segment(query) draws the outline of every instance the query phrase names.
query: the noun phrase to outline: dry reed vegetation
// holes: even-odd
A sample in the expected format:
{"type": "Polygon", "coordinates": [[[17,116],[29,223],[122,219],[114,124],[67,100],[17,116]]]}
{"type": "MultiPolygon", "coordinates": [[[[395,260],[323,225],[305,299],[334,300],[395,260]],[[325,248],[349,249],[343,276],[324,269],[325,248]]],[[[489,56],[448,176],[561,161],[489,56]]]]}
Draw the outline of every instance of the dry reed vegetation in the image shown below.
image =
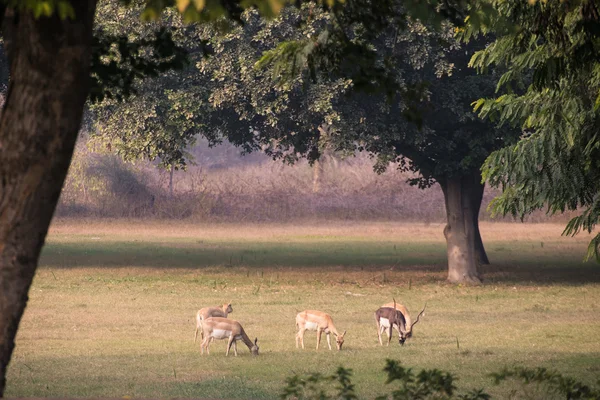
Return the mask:
{"type": "Polygon", "coordinates": [[[174,194],[170,197],[168,187],[169,173],[159,171],[150,164],[142,162],[135,165],[122,163],[113,155],[91,153],[79,149],[64,189],[58,211],[60,216],[117,217],[154,217],[164,219],[183,219],[233,221],[276,221],[306,218],[361,219],[404,218],[436,220],[443,217],[443,199],[439,190],[422,191],[405,183],[407,175],[394,170],[380,176],[373,172],[369,160],[361,158],[326,166],[320,192],[314,193],[312,169],[305,162],[293,167],[267,159],[254,157],[246,163],[232,163],[228,166],[209,160],[174,174],[174,194]]]}
{"type": "MultiPolygon", "coordinates": [[[[214,149],[199,147],[194,150],[196,163],[184,171],[175,172],[173,197],[168,191],[169,173],[157,170],[151,163],[125,164],[114,155],[89,151],[84,142],[77,149],[58,209],[58,215],[76,217],[137,217],[166,219],[231,222],[284,221],[307,219],[421,221],[435,223],[445,220],[444,203],[442,193],[437,186],[427,190],[421,190],[405,182],[411,176],[391,168],[383,176],[372,172],[372,161],[364,155],[325,164],[318,192],[314,192],[313,171],[305,161],[291,167],[259,155],[240,157],[235,149],[230,146],[214,149]]],[[[485,195],[481,218],[490,218],[485,209],[494,194],[489,192],[485,195]]],[[[538,221],[548,220],[541,212],[528,219],[538,221]]]]}
{"type": "MultiPolygon", "coordinates": [[[[401,359],[404,365],[419,368],[442,368],[458,375],[461,388],[492,387],[486,375],[506,365],[545,366],[592,383],[600,372],[600,312],[600,271],[595,264],[580,264],[587,237],[561,238],[561,226],[548,224],[482,224],[482,232],[494,264],[486,269],[487,285],[480,287],[456,287],[443,283],[445,250],[440,225],[383,223],[259,224],[192,224],[110,220],[78,222],[59,220],[52,227],[17,340],[17,347],[9,370],[7,396],[259,398],[276,398],[287,375],[311,371],[330,373],[340,364],[354,369],[356,386],[362,399],[384,392],[382,368],[386,357],[401,359]],[[215,342],[211,356],[201,357],[193,340],[195,311],[202,306],[218,304],[232,299],[235,319],[239,320],[251,337],[258,337],[262,355],[253,359],[245,347],[238,358],[224,358],[225,342],[215,342]],[[427,313],[405,346],[379,347],[372,312],[393,296],[415,312],[427,302],[427,313]],[[315,335],[306,334],[306,352],[294,349],[295,313],[306,308],[321,309],[332,314],[337,328],[348,330],[343,352],[314,351],[315,335]]],[[[517,387],[511,385],[490,389],[493,394],[506,397],[517,387]]]]}

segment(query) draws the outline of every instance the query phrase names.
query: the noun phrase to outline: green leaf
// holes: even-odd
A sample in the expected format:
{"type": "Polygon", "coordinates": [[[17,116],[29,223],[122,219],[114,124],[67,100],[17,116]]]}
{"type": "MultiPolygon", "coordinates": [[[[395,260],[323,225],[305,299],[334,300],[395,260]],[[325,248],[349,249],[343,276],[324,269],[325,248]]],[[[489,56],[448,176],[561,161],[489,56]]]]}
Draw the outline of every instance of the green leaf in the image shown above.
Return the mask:
{"type": "Polygon", "coordinates": [[[58,14],[61,20],[71,19],[75,19],[76,15],[74,10],[70,2],[66,1],[59,1],[58,4],[58,14]]]}
{"type": "Polygon", "coordinates": [[[52,15],[53,11],[53,4],[49,1],[40,1],[35,5],[34,12],[34,18],[38,18],[42,16],[49,17],[52,15]]]}

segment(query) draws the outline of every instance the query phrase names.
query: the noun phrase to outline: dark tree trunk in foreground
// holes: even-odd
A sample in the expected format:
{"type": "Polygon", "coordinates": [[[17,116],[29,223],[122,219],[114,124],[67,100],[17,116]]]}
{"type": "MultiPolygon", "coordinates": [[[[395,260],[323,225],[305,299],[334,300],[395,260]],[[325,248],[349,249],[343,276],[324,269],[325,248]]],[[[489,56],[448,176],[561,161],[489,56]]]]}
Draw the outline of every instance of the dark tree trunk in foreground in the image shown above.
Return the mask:
{"type": "Polygon", "coordinates": [[[95,0],[80,0],[72,3],[77,18],[62,21],[56,16],[35,19],[31,13],[18,11],[10,8],[6,9],[2,19],[5,44],[10,65],[11,77],[6,100],[0,121],[0,396],[4,393],[7,369],[14,346],[15,336],[28,299],[28,292],[38,264],[38,259],[70,162],[89,88],[91,42],[95,0]]]}
{"type": "Polygon", "coordinates": [[[480,183],[481,177],[478,170],[470,175],[438,179],[444,193],[447,217],[447,224],[444,230],[444,235],[447,242],[448,266],[448,280],[453,283],[481,284],[481,279],[478,269],[479,259],[488,261],[479,232],[478,217],[484,186],[480,183]]]}

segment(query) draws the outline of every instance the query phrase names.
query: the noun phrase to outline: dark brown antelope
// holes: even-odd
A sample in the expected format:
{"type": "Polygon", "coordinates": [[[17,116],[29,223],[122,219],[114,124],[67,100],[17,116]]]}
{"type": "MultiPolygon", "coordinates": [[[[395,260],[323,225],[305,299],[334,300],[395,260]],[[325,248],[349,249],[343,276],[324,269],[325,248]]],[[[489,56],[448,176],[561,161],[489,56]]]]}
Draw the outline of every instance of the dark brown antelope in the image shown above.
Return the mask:
{"type": "Polygon", "coordinates": [[[209,317],[211,318],[204,319],[202,325],[204,339],[201,344],[201,353],[203,354],[205,348],[208,355],[209,353],[209,344],[215,339],[228,339],[228,343],[226,352],[226,356],[228,356],[232,344],[234,348],[234,355],[237,356],[237,341],[242,339],[253,355],[259,355],[259,348],[257,344],[257,337],[253,343],[239,322],[234,320],[220,317],[209,317]]]}
{"type": "Polygon", "coordinates": [[[318,350],[321,338],[321,334],[325,332],[327,336],[327,341],[329,350],[332,350],[330,339],[330,333],[333,333],[336,337],[336,347],[340,351],[344,342],[345,331],[341,334],[337,331],[329,314],[319,311],[311,310],[307,310],[297,314],[296,319],[296,324],[298,331],[296,335],[296,347],[298,348],[300,343],[304,350],[304,333],[306,330],[317,331],[317,342],[316,349],[318,350]]]}
{"type": "MultiPolygon", "coordinates": [[[[407,339],[413,337],[413,328],[415,324],[419,321],[419,316],[423,315],[426,305],[423,309],[418,315],[417,320],[413,323],[411,319],[410,315],[406,307],[400,304],[396,304],[395,308],[400,311],[404,315],[406,324],[406,330],[405,335],[407,339]]],[[[381,307],[394,307],[392,303],[387,303],[381,307]]],[[[393,327],[399,332],[398,325],[393,327]]]]}
{"type": "MultiPolygon", "coordinates": [[[[412,325],[412,321],[408,310],[404,305],[400,304],[396,304],[395,307],[393,302],[389,302],[381,306],[381,307],[385,307],[394,308],[399,311],[402,313],[405,319],[405,322],[407,330],[408,330],[411,325],[412,325]]],[[[412,332],[411,332],[406,331],[405,336],[408,338],[412,336],[412,332]]],[[[399,327],[396,325],[394,325],[394,329],[396,329],[399,333],[399,327]]]]}
{"type": "Polygon", "coordinates": [[[222,307],[205,307],[199,310],[196,315],[196,327],[194,339],[194,344],[196,341],[199,329],[201,333],[201,339],[203,339],[202,320],[212,317],[218,317],[227,318],[228,314],[233,312],[231,302],[228,303],[224,304],[223,303],[222,307]]]}
{"type": "MultiPolygon", "coordinates": [[[[404,324],[393,323],[389,326],[389,320],[385,316],[382,320],[376,318],[379,342],[382,346],[381,334],[384,330],[388,336],[388,346],[391,339],[392,328],[396,329],[399,335],[399,341],[402,346],[408,338],[412,337],[412,330],[415,324],[418,323],[420,316],[424,314],[425,308],[419,313],[415,322],[411,322],[410,316],[407,309],[403,305],[395,303],[395,298],[393,303],[387,303],[379,309],[387,308],[398,311],[404,319],[404,324]]],[[[387,313],[392,313],[389,309],[387,313]]]]}
{"type": "Polygon", "coordinates": [[[399,335],[399,342],[402,346],[406,340],[412,336],[412,330],[415,324],[418,323],[420,316],[424,314],[425,308],[419,313],[414,323],[412,323],[407,309],[402,305],[396,303],[394,298],[394,302],[386,304],[376,311],[375,315],[380,345],[382,345],[381,333],[384,331],[388,334],[388,346],[391,341],[392,332],[392,328],[396,329],[399,335]]]}
{"type": "Polygon", "coordinates": [[[396,303],[394,298],[393,307],[380,307],[375,313],[375,321],[376,319],[378,338],[381,346],[382,345],[381,332],[386,329],[388,337],[388,347],[392,337],[392,328],[395,324],[398,328],[399,336],[399,342],[402,346],[406,339],[405,333],[406,331],[406,323],[404,315],[400,311],[396,309],[396,303]]]}

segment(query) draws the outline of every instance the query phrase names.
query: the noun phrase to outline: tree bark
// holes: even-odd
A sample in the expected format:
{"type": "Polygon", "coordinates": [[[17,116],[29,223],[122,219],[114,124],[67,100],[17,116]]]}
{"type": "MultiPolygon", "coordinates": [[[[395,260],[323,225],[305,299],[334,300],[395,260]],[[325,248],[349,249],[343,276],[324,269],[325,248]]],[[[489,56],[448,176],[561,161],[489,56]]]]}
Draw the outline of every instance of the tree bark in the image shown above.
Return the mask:
{"type": "Polygon", "coordinates": [[[445,200],[447,217],[447,224],[444,230],[444,235],[447,242],[448,268],[448,281],[455,283],[481,284],[481,279],[478,269],[478,259],[476,247],[476,241],[481,242],[481,249],[485,255],[478,227],[478,214],[483,190],[480,180],[474,179],[474,175],[480,176],[478,171],[470,175],[438,179],[443,191],[445,200]]]}
{"type": "Polygon", "coordinates": [[[38,264],[39,255],[68,170],[81,121],[84,105],[89,91],[90,57],[95,0],[71,1],[76,18],[62,20],[57,16],[35,18],[29,11],[7,8],[3,20],[3,31],[11,75],[6,101],[0,119],[0,397],[4,393],[7,369],[14,347],[15,336],[28,299],[28,292],[38,264]]]}
{"type": "Polygon", "coordinates": [[[471,207],[473,214],[472,222],[473,222],[474,236],[475,244],[474,242],[476,259],[480,265],[486,265],[490,264],[481,236],[479,228],[479,216],[480,208],[482,203],[485,186],[482,182],[481,172],[477,171],[465,178],[469,180],[467,185],[468,195],[468,199],[472,202],[471,207]]]}

